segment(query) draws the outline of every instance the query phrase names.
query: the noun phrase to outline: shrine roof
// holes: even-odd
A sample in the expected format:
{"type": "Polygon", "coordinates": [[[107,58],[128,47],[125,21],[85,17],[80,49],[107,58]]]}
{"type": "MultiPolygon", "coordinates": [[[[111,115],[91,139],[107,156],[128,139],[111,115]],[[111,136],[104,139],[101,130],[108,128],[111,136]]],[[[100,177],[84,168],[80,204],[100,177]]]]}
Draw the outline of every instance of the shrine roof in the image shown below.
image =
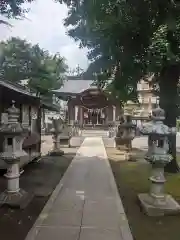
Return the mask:
{"type": "Polygon", "coordinates": [[[43,108],[53,111],[59,111],[60,107],[59,105],[51,103],[49,100],[49,102],[43,99],[41,99],[28,89],[28,88],[17,83],[12,82],[8,81],[4,81],[0,80],[0,86],[4,87],[13,91],[17,93],[18,94],[22,94],[23,96],[26,95],[28,97],[30,97],[30,99],[34,99],[41,102],[41,104],[43,107],[43,108]]]}
{"type": "Polygon", "coordinates": [[[73,93],[71,94],[76,93],[74,94],[80,93],[90,88],[91,88],[91,86],[93,82],[93,80],[80,80],[76,79],[78,80],[67,80],[65,81],[63,86],[59,89],[58,90],[54,90],[54,92],[61,93],[73,93]]]}
{"type": "Polygon", "coordinates": [[[31,93],[28,89],[21,85],[20,84],[7,81],[4,81],[0,80],[0,86],[10,89],[18,93],[20,93],[26,95],[30,97],[35,98],[37,99],[38,97],[34,95],[36,94],[32,93],[31,93]]]}
{"type": "Polygon", "coordinates": [[[66,100],[67,100],[69,96],[74,96],[88,89],[95,87],[96,86],[92,86],[93,82],[93,80],[87,80],[78,79],[74,80],[67,80],[65,81],[63,86],[59,89],[55,90],[53,90],[54,94],[61,99],[66,100]]]}

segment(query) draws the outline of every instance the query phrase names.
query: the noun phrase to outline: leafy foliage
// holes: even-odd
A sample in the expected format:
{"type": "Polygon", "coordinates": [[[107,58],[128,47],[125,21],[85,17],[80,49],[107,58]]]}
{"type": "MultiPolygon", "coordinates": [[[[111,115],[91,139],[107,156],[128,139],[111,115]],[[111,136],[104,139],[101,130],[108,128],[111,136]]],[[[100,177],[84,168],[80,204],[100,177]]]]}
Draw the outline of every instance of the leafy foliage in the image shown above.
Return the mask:
{"type": "MultiPolygon", "coordinates": [[[[66,26],[72,26],[69,31],[69,35],[73,37],[76,40],[80,41],[80,46],[85,46],[89,48],[89,52],[88,57],[92,62],[89,68],[92,71],[99,73],[101,71],[111,73],[114,79],[115,89],[125,89],[134,88],[135,84],[131,81],[136,81],[142,75],[143,67],[142,68],[143,62],[138,59],[140,55],[136,54],[138,49],[142,49],[140,45],[138,47],[140,35],[138,36],[135,26],[135,24],[140,18],[137,17],[136,22],[132,17],[133,8],[129,5],[127,6],[123,0],[118,2],[114,0],[110,1],[107,0],[103,1],[92,1],[88,3],[84,1],[71,1],[69,15],[65,22],[66,26]],[[131,45],[131,39],[135,38],[136,46],[131,45]],[[129,15],[123,15],[126,10],[128,9],[129,15]],[[131,51],[135,52],[133,58],[131,51]]],[[[143,12],[139,6],[139,8],[142,14],[143,12]]]]}
{"type": "Polygon", "coordinates": [[[19,81],[23,79],[25,79],[29,76],[31,69],[30,62],[31,64],[31,55],[30,51],[31,45],[24,40],[22,40],[17,38],[13,38],[11,39],[0,43],[1,55],[0,54],[1,63],[0,61],[1,67],[1,78],[13,81],[19,81]]]}
{"type": "Polygon", "coordinates": [[[93,1],[63,0],[69,8],[69,13],[68,17],[65,21],[65,25],[69,27],[69,35],[79,42],[81,47],[88,47],[89,51],[88,57],[92,62],[88,70],[97,72],[107,70],[112,73],[117,72],[114,75],[114,82],[115,88],[119,90],[124,89],[134,88],[141,77],[150,72],[156,73],[160,73],[163,67],[169,64],[179,63],[179,48],[174,46],[179,46],[179,16],[180,10],[176,4],[172,1],[167,0],[161,1],[162,0],[153,1],[139,0],[135,2],[132,0],[127,1],[121,0],[103,0],[93,1]]]}
{"type": "Polygon", "coordinates": [[[1,42],[0,45],[1,54],[0,55],[0,75],[1,79],[5,80],[9,80],[15,82],[19,82],[20,80],[29,79],[29,87],[35,90],[39,94],[45,94],[50,93],[50,90],[60,87],[63,81],[65,71],[66,71],[67,67],[64,62],[64,59],[58,54],[53,55],[55,56],[50,55],[48,51],[45,51],[38,46],[40,45],[32,45],[24,40],[17,38],[12,38],[5,42],[1,42]]]}
{"type": "MultiPolygon", "coordinates": [[[[176,125],[177,107],[178,92],[177,90],[179,81],[180,69],[180,39],[179,35],[180,17],[180,6],[179,1],[171,0],[136,0],[100,0],[96,1],[76,0],[62,0],[69,8],[69,15],[65,22],[66,26],[71,27],[68,34],[73,37],[76,41],[80,41],[80,46],[89,48],[89,59],[93,61],[93,66],[97,68],[96,60],[100,69],[105,69],[112,73],[113,79],[113,85],[114,91],[118,91],[121,96],[127,100],[134,95],[137,83],[141,78],[150,72],[154,74],[156,82],[159,86],[160,94],[160,104],[165,109],[166,115],[166,123],[171,127],[176,125]],[[171,98],[171,102],[166,100],[171,98]]],[[[174,158],[170,165],[172,171],[178,170],[178,166],[175,160],[176,152],[175,138],[170,140],[170,152],[174,158]]]]}
{"type": "MultiPolygon", "coordinates": [[[[24,7],[24,4],[27,3],[31,3],[36,0],[0,0],[0,15],[1,15],[7,18],[13,18],[24,17],[25,13],[27,13],[29,9],[24,7]]],[[[12,26],[6,20],[0,19],[0,24],[6,24],[4,25],[12,26]]],[[[62,2],[59,0],[53,0],[56,2],[62,2]]]]}
{"type": "Polygon", "coordinates": [[[22,16],[27,10],[22,7],[22,3],[23,4],[27,2],[31,3],[32,2],[35,0],[1,0],[0,3],[0,14],[6,16],[4,17],[13,18],[20,16],[22,16]]]}

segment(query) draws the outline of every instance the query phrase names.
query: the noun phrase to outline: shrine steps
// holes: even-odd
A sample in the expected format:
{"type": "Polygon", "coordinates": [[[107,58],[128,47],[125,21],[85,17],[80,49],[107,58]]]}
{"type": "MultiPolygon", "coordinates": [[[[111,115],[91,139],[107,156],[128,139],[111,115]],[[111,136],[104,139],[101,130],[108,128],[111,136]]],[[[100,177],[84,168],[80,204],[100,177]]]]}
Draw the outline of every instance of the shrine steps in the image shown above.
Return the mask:
{"type": "Polygon", "coordinates": [[[108,131],[104,130],[98,130],[90,129],[92,130],[88,129],[85,129],[81,131],[81,136],[84,137],[108,137],[108,131]]]}

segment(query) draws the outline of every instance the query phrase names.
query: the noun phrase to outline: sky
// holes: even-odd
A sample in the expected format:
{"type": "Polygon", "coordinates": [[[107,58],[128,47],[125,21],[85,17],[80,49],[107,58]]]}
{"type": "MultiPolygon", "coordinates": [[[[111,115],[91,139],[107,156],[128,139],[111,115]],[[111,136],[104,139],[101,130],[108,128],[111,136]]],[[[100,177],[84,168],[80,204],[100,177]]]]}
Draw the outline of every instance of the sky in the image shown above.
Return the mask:
{"type": "Polygon", "coordinates": [[[88,65],[88,61],[86,56],[87,50],[85,49],[79,49],[78,44],[71,38],[66,34],[67,30],[63,25],[63,20],[67,15],[68,10],[65,5],[61,5],[60,3],[56,3],[52,0],[37,0],[30,4],[25,4],[25,8],[26,7],[30,9],[26,16],[26,19],[20,20],[12,20],[8,21],[14,26],[11,28],[1,24],[0,27],[0,41],[5,40],[11,37],[19,37],[27,40],[33,44],[39,44],[41,48],[51,51],[49,52],[55,54],[53,53],[59,52],[61,56],[64,56],[69,67],[73,69],[79,65],[82,69],[86,70],[88,65]]]}

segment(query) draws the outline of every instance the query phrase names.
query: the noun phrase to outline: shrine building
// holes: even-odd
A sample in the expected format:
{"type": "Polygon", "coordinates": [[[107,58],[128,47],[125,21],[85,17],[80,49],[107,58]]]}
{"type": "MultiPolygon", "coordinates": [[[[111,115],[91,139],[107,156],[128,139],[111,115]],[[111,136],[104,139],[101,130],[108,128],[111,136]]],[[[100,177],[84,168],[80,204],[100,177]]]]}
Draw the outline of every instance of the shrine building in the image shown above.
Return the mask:
{"type": "Polygon", "coordinates": [[[54,91],[55,95],[61,99],[67,102],[68,116],[68,120],[69,124],[77,123],[81,126],[88,126],[92,125],[97,126],[105,126],[111,123],[115,122],[119,115],[120,111],[120,105],[118,100],[107,93],[103,90],[93,85],[93,80],[70,79],[65,81],[63,86],[59,89],[54,91]]]}

